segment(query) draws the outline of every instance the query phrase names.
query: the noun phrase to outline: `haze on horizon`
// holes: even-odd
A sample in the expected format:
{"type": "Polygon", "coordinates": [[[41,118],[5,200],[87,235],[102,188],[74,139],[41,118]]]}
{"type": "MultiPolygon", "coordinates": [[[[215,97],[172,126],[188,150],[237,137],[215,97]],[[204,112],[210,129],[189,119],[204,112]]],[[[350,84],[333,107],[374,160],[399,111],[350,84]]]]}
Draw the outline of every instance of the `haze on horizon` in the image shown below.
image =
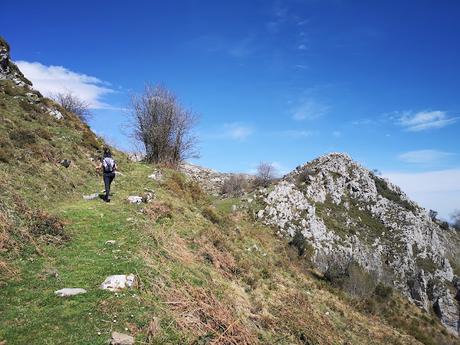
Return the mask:
{"type": "Polygon", "coordinates": [[[183,104],[202,115],[197,131],[200,141],[201,158],[194,162],[221,171],[252,172],[260,161],[273,162],[282,174],[307,161],[331,151],[346,152],[369,169],[378,169],[423,206],[439,211],[441,217],[447,219],[452,211],[460,208],[460,153],[458,141],[460,126],[460,47],[457,42],[460,35],[460,3],[456,1],[423,1],[377,2],[328,0],[324,1],[234,1],[225,3],[209,1],[133,2],[126,11],[126,3],[46,1],[40,5],[40,16],[31,4],[5,0],[1,10],[2,35],[11,45],[13,58],[24,73],[44,95],[69,90],[91,104],[94,116],[90,124],[95,132],[124,149],[129,150],[134,148],[122,129],[130,96],[142,91],[145,82],[162,83],[177,93],[183,104]]]}

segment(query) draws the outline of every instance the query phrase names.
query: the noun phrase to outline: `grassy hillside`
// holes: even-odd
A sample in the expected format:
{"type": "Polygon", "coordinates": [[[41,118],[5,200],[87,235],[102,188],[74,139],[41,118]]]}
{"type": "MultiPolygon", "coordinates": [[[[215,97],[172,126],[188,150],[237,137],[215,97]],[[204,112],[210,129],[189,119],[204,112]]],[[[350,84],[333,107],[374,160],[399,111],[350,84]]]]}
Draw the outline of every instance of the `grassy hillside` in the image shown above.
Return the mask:
{"type": "MultiPolygon", "coordinates": [[[[115,180],[113,202],[107,205],[99,200],[85,201],[77,194],[50,204],[47,210],[65,223],[65,234],[71,239],[65,242],[39,246],[41,253],[31,253],[14,261],[19,273],[6,281],[0,290],[0,338],[11,344],[105,344],[111,331],[116,330],[135,335],[139,343],[164,344],[418,344],[453,344],[455,339],[448,337],[437,322],[397,296],[375,297],[375,305],[370,309],[367,301],[354,301],[339,290],[332,287],[310,269],[304,258],[298,258],[296,250],[274,236],[271,230],[255,223],[245,213],[230,213],[225,202],[209,199],[195,184],[186,182],[183,176],[171,171],[164,171],[166,178],[161,184],[146,178],[153,169],[149,165],[134,163],[121,164],[122,175],[115,180]],[[135,273],[140,281],[135,289],[119,293],[104,292],[98,288],[107,275],[135,273]],[[153,203],[131,206],[125,201],[128,195],[139,195],[145,188],[156,190],[156,197],[153,203]],[[54,296],[54,291],[64,287],[81,287],[88,290],[87,294],[65,299],[54,296]],[[116,244],[111,246],[104,243],[108,240],[115,240],[116,244]]],[[[78,189],[82,194],[100,190],[101,184],[95,176],[78,189]]]]}
{"type": "Polygon", "coordinates": [[[312,268],[308,260],[309,249],[294,241],[290,244],[276,235],[274,230],[255,221],[250,213],[243,210],[232,212],[232,205],[242,202],[238,198],[222,200],[212,198],[178,172],[145,164],[129,162],[122,152],[115,153],[122,173],[114,182],[112,203],[104,203],[100,200],[85,201],[82,196],[103,189],[102,180],[95,172],[95,161],[103,144],[78,118],[26,86],[18,86],[8,80],[0,80],[0,344],[106,344],[112,330],[134,335],[138,344],[385,344],[458,344],[458,340],[449,335],[434,316],[423,312],[391,290],[382,286],[365,298],[353,298],[332,284],[312,268]],[[138,279],[135,288],[116,293],[100,290],[99,286],[108,275],[134,273],[138,279]],[[125,201],[129,195],[140,195],[147,190],[155,191],[155,199],[149,204],[133,205],[125,201]],[[84,287],[88,293],[69,298],[56,297],[54,291],[66,287],[84,287]],[[148,178],[154,169],[160,169],[164,176],[161,183],[148,178]],[[50,108],[59,111],[64,118],[58,119],[49,113],[50,108]],[[73,161],[67,169],[59,162],[64,159],[73,161]]]}

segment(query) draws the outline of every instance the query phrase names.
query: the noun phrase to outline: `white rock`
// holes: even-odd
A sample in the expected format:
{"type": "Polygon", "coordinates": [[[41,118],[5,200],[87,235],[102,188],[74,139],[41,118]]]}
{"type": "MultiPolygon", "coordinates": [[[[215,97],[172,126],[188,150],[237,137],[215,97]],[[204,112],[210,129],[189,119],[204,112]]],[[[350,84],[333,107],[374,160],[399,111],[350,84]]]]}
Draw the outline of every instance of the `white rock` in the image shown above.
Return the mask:
{"type": "Polygon", "coordinates": [[[48,114],[54,117],[55,119],[60,120],[64,117],[63,116],[61,112],[56,109],[54,109],[48,108],[47,110],[48,114]]]}
{"type": "Polygon", "coordinates": [[[112,332],[111,337],[109,344],[112,345],[133,345],[135,342],[134,337],[131,336],[126,334],[116,332],[112,332]]]}
{"type": "Polygon", "coordinates": [[[107,245],[113,245],[117,242],[114,240],[108,240],[104,243],[107,245]]]}
{"type": "Polygon", "coordinates": [[[142,197],[140,196],[129,196],[127,199],[129,203],[134,204],[141,204],[142,202],[142,197]]]}
{"type": "Polygon", "coordinates": [[[107,277],[100,287],[102,289],[112,291],[118,291],[124,289],[133,287],[134,284],[136,279],[134,275],[132,274],[128,274],[130,275],[114,275],[107,277]]]}
{"type": "Polygon", "coordinates": [[[99,197],[99,193],[95,193],[88,195],[84,195],[83,198],[85,200],[93,200],[98,198],[99,197]]]}
{"type": "Polygon", "coordinates": [[[87,292],[85,289],[79,288],[65,288],[55,291],[55,293],[57,296],[64,297],[68,297],[86,293],[87,292]]]}

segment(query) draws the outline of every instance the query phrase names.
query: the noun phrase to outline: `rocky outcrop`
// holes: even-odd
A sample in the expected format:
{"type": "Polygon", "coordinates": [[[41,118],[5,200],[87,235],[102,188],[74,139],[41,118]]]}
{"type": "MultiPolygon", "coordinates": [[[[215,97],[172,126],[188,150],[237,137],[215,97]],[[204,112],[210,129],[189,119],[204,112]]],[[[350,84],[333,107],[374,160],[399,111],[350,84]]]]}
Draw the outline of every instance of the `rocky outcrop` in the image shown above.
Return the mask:
{"type": "Polygon", "coordinates": [[[27,79],[19,69],[16,64],[13,63],[10,56],[10,48],[8,44],[4,39],[0,37],[0,82],[4,81],[0,85],[0,89],[8,90],[14,88],[21,92],[13,91],[18,94],[14,96],[24,102],[40,110],[42,113],[47,114],[57,120],[62,120],[64,116],[55,104],[49,100],[45,103],[43,97],[40,92],[32,88],[32,82],[27,79]]]}
{"type": "Polygon", "coordinates": [[[32,86],[32,84],[29,80],[25,78],[21,71],[18,68],[10,59],[10,48],[7,42],[0,37],[0,80],[9,80],[13,81],[15,85],[22,86],[32,86]]]}
{"type": "Polygon", "coordinates": [[[253,180],[255,176],[247,174],[227,173],[221,173],[211,169],[206,168],[196,165],[188,163],[182,163],[178,169],[182,172],[192,180],[196,182],[207,192],[211,194],[216,196],[222,193],[222,189],[226,180],[227,180],[233,176],[241,176],[245,178],[249,182],[253,180]]]}
{"type": "Polygon", "coordinates": [[[458,303],[451,291],[455,289],[453,285],[454,275],[448,256],[448,250],[443,243],[440,227],[429,218],[426,211],[408,198],[399,188],[383,178],[377,176],[354,161],[347,154],[331,153],[297,168],[276,184],[272,190],[267,189],[258,191],[255,195],[260,204],[265,205],[257,213],[258,218],[268,225],[275,227],[280,235],[292,237],[299,231],[314,248],[313,260],[319,269],[325,269],[326,258],[341,256],[352,259],[365,269],[374,273],[382,280],[389,281],[415,304],[428,311],[433,308],[449,331],[458,335],[459,308],[458,303]]]}

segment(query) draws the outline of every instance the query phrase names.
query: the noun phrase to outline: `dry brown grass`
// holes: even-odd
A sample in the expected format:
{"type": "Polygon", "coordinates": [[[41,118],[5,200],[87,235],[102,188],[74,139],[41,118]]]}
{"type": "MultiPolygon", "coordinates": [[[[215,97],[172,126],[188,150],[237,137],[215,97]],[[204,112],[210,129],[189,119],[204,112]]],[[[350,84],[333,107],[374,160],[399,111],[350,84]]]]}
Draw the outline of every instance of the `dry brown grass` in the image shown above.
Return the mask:
{"type": "Polygon", "coordinates": [[[209,344],[253,344],[257,342],[254,332],[248,326],[244,325],[237,315],[235,306],[228,300],[224,301],[217,298],[213,292],[208,288],[193,286],[188,284],[186,285],[177,286],[169,291],[165,296],[165,301],[176,316],[176,322],[180,329],[184,330],[192,334],[199,339],[208,336],[210,339],[209,344]]]}
{"type": "Polygon", "coordinates": [[[172,213],[173,209],[171,204],[166,203],[157,201],[156,201],[149,203],[144,209],[144,213],[146,214],[148,218],[154,222],[163,218],[172,218],[172,213]]]}

